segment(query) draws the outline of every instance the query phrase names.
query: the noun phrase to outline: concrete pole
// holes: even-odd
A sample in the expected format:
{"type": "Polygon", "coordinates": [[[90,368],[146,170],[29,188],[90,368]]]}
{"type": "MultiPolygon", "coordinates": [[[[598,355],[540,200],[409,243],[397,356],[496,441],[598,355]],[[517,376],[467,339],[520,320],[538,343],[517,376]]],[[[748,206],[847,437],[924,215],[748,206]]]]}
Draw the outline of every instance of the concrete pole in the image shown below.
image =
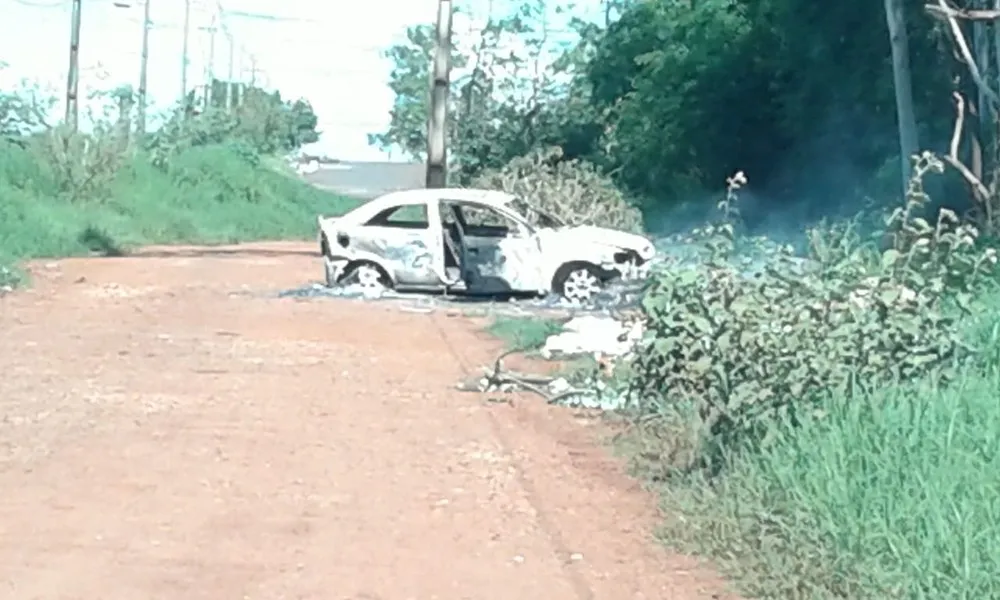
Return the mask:
{"type": "Polygon", "coordinates": [[[443,188],[447,186],[447,116],[450,83],[452,23],[453,19],[452,0],[439,0],[436,30],[436,47],[433,68],[433,75],[431,101],[427,133],[428,146],[426,176],[426,188],[443,188]]]}
{"type": "Polygon", "coordinates": [[[70,48],[69,65],[67,84],[65,119],[66,124],[75,132],[78,128],[78,95],[79,73],[79,54],[81,19],[81,0],[73,0],[72,6],[70,48]]]}

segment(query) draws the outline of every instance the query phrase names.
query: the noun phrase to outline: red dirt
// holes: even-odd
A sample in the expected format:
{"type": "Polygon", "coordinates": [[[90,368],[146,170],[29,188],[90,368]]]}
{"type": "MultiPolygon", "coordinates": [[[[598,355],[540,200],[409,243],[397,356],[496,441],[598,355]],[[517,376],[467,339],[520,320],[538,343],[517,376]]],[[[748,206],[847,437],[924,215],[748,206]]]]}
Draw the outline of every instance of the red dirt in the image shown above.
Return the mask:
{"type": "Polygon", "coordinates": [[[0,597],[16,599],[399,599],[650,599],[695,600],[727,597],[719,580],[687,558],[669,555],[651,540],[656,505],[600,446],[594,421],[524,396],[511,406],[453,390],[465,373],[494,356],[498,346],[466,318],[401,312],[398,307],[352,301],[272,299],[237,293],[241,288],[280,289],[315,279],[318,263],[309,245],[267,244],[225,249],[160,249],[127,258],[61,260],[33,265],[34,286],[0,301],[0,597]]]}

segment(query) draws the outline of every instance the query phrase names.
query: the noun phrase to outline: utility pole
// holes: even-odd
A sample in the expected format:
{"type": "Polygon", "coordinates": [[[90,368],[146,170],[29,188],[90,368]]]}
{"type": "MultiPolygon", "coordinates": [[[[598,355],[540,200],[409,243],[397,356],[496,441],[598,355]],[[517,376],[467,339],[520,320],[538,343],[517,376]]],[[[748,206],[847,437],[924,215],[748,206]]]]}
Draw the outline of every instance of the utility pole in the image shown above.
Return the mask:
{"type": "Polygon", "coordinates": [[[70,49],[69,64],[67,83],[65,121],[74,133],[78,130],[78,95],[79,73],[79,52],[81,21],[81,0],[73,0],[72,5],[70,49]]]}
{"type": "Polygon", "coordinates": [[[209,52],[207,64],[207,82],[205,92],[205,110],[208,111],[211,107],[212,97],[213,99],[215,73],[214,69],[215,55],[215,45],[217,26],[217,15],[213,15],[212,22],[208,30],[210,37],[209,48],[209,52]]]}
{"type": "Polygon", "coordinates": [[[141,61],[139,82],[138,99],[139,103],[138,107],[137,130],[138,138],[144,136],[146,129],[147,93],[148,67],[149,41],[149,35],[151,27],[150,12],[150,5],[152,0],[144,0],[143,31],[141,53],[141,61]]]}
{"type": "Polygon", "coordinates": [[[191,0],[185,0],[184,18],[183,25],[182,60],[181,75],[181,93],[180,102],[185,118],[188,114],[189,110],[187,95],[188,91],[187,86],[187,77],[189,61],[189,43],[190,21],[191,0]]]}
{"type": "Polygon", "coordinates": [[[228,69],[226,87],[226,108],[230,111],[235,107],[234,86],[236,85],[234,81],[235,77],[235,41],[231,33],[227,29],[226,34],[229,44],[228,69]]]}
{"type": "Polygon", "coordinates": [[[436,45],[433,72],[432,93],[427,132],[428,146],[426,176],[426,188],[444,188],[447,184],[447,114],[450,80],[450,67],[453,12],[452,0],[439,0],[436,28],[436,45]]]}

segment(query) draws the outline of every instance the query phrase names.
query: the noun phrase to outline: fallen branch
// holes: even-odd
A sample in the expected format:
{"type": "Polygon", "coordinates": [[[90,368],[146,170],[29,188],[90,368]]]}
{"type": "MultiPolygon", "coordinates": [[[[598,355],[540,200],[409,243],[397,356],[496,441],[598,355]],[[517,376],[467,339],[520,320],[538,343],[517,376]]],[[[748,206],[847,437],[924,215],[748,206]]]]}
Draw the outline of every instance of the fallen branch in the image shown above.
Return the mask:
{"type": "Polygon", "coordinates": [[[589,393],[589,391],[576,388],[553,394],[544,387],[554,382],[557,378],[542,375],[517,373],[503,368],[503,359],[513,354],[526,352],[524,348],[514,348],[501,353],[494,362],[492,371],[485,370],[484,376],[470,381],[459,383],[458,389],[465,391],[489,392],[494,390],[509,391],[503,389],[506,385],[534,393],[545,399],[548,404],[555,404],[570,397],[589,393]]]}

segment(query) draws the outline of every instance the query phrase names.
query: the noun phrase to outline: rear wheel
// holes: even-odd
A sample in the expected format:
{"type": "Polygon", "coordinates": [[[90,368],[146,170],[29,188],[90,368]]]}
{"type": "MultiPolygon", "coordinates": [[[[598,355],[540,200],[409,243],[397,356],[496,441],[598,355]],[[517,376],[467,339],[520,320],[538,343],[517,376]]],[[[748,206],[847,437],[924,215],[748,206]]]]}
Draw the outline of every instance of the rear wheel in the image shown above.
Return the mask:
{"type": "Polygon", "coordinates": [[[558,294],[571,302],[582,304],[592,302],[604,287],[604,282],[599,268],[589,263],[581,262],[564,264],[556,273],[553,279],[553,290],[558,294]]]}
{"type": "MultiPolygon", "coordinates": [[[[352,284],[357,285],[365,290],[378,290],[391,289],[392,282],[387,273],[378,265],[374,263],[366,261],[358,261],[347,265],[342,276],[336,283],[343,284],[352,284]]],[[[330,267],[328,266],[328,279],[330,276],[330,267]]]]}

